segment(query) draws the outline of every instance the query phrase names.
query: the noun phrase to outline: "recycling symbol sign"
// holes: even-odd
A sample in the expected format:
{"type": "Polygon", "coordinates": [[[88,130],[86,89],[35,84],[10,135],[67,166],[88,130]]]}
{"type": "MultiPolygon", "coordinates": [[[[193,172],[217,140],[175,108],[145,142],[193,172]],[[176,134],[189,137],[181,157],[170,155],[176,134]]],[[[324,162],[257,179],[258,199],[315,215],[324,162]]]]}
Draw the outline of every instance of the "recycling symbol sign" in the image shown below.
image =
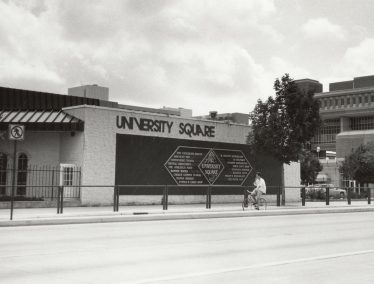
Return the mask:
{"type": "Polygon", "coordinates": [[[197,185],[201,184],[228,185],[242,185],[249,175],[252,170],[252,167],[244,154],[241,150],[225,149],[217,149],[183,146],[179,146],[169,158],[164,165],[166,169],[177,184],[182,185],[197,185]]]}

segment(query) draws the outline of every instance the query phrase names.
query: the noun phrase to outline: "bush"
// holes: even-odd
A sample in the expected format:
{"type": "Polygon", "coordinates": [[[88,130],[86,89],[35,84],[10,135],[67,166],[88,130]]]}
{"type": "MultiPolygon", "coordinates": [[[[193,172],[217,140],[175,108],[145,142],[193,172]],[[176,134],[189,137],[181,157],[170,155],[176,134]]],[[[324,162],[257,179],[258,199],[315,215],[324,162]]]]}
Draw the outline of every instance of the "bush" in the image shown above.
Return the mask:
{"type": "Polygon", "coordinates": [[[307,190],[306,194],[306,198],[313,199],[311,200],[318,199],[325,199],[325,194],[321,189],[317,188],[311,188],[307,190]]]}
{"type": "Polygon", "coordinates": [[[356,192],[352,192],[351,190],[351,198],[354,199],[365,199],[369,196],[368,195],[366,191],[362,191],[360,194],[356,192]]]}

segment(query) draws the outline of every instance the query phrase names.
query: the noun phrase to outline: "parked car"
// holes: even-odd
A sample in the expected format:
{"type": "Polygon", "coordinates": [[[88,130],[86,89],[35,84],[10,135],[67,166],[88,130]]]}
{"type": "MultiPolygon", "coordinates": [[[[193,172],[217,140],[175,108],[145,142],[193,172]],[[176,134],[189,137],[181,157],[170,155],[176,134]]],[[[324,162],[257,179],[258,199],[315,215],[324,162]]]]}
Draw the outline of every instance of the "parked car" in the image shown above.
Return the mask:
{"type": "Polygon", "coordinates": [[[329,188],[329,195],[330,197],[339,198],[345,198],[347,194],[346,191],[346,190],[338,188],[332,184],[316,184],[310,187],[316,192],[319,192],[325,199],[326,193],[326,189],[329,188]]]}
{"type": "Polygon", "coordinates": [[[326,198],[326,188],[329,188],[329,193],[330,197],[337,198],[344,198],[348,195],[345,189],[342,189],[337,187],[332,184],[328,184],[324,183],[322,184],[318,184],[310,185],[305,188],[306,194],[308,196],[312,198],[314,198],[321,199],[326,198]]]}

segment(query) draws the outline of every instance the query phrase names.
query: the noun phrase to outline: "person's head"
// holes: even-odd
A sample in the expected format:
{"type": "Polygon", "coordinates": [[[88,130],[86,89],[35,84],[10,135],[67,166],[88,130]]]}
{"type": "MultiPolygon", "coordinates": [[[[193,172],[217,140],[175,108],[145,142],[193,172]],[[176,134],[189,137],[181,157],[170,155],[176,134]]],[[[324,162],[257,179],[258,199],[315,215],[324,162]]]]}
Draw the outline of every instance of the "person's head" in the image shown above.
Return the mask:
{"type": "Polygon", "coordinates": [[[261,178],[262,177],[261,172],[256,172],[256,178],[261,178]]]}

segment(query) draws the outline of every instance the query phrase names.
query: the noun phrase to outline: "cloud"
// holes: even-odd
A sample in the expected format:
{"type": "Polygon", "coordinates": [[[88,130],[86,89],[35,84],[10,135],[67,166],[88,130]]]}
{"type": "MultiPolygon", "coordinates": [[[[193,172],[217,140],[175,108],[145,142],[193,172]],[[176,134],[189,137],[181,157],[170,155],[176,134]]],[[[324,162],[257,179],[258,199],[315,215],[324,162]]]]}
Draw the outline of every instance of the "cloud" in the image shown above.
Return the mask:
{"type": "Polygon", "coordinates": [[[350,80],[354,77],[369,75],[373,74],[374,52],[374,38],[367,38],[362,41],[356,46],[347,49],[340,63],[335,68],[333,73],[335,77],[339,77],[345,79],[350,79],[350,80]]]}
{"type": "Polygon", "coordinates": [[[317,18],[315,19],[309,19],[301,28],[301,29],[305,36],[306,37],[310,39],[322,39],[326,40],[333,39],[344,40],[346,37],[345,32],[342,27],[336,24],[331,23],[328,18],[317,18]]]}
{"type": "Polygon", "coordinates": [[[310,72],[302,67],[293,64],[288,60],[278,57],[272,57],[271,59],[272,71],[274,74],[279,74],[278,77],[280,77],[285,73],[289,73],[291,77],[291,78],[296,79],[294,80],[299,79],[310,78],[311,75],[310,72]]]}
{"type": "Polygon", "coordinates": [[[159,0],[149,1],[140,0],[132,1],[113,0],[107,1],[92,0],[70,1],[18,1],[0,2],[0,79],[2,83],[13,87],[60,93],[66,93],[68,87],[96,83],[110,88],[110,99],[125,104],[133,104],[155,107],[168,106],[192,108],[198,114],[205,113],[212,108],[221,112],[236,111],[249,112],[259,96],[266,96],[262,87],[268,80],[269,76],[261,63],[256,61],[253,54],[259,43],[259,39],[268,46],[277,46],[284,39],[271,25],[265,23],[277,12],[273,0],[260,1],[244,0],[231,2],[207,0],[163,1],[159,0]]]}

